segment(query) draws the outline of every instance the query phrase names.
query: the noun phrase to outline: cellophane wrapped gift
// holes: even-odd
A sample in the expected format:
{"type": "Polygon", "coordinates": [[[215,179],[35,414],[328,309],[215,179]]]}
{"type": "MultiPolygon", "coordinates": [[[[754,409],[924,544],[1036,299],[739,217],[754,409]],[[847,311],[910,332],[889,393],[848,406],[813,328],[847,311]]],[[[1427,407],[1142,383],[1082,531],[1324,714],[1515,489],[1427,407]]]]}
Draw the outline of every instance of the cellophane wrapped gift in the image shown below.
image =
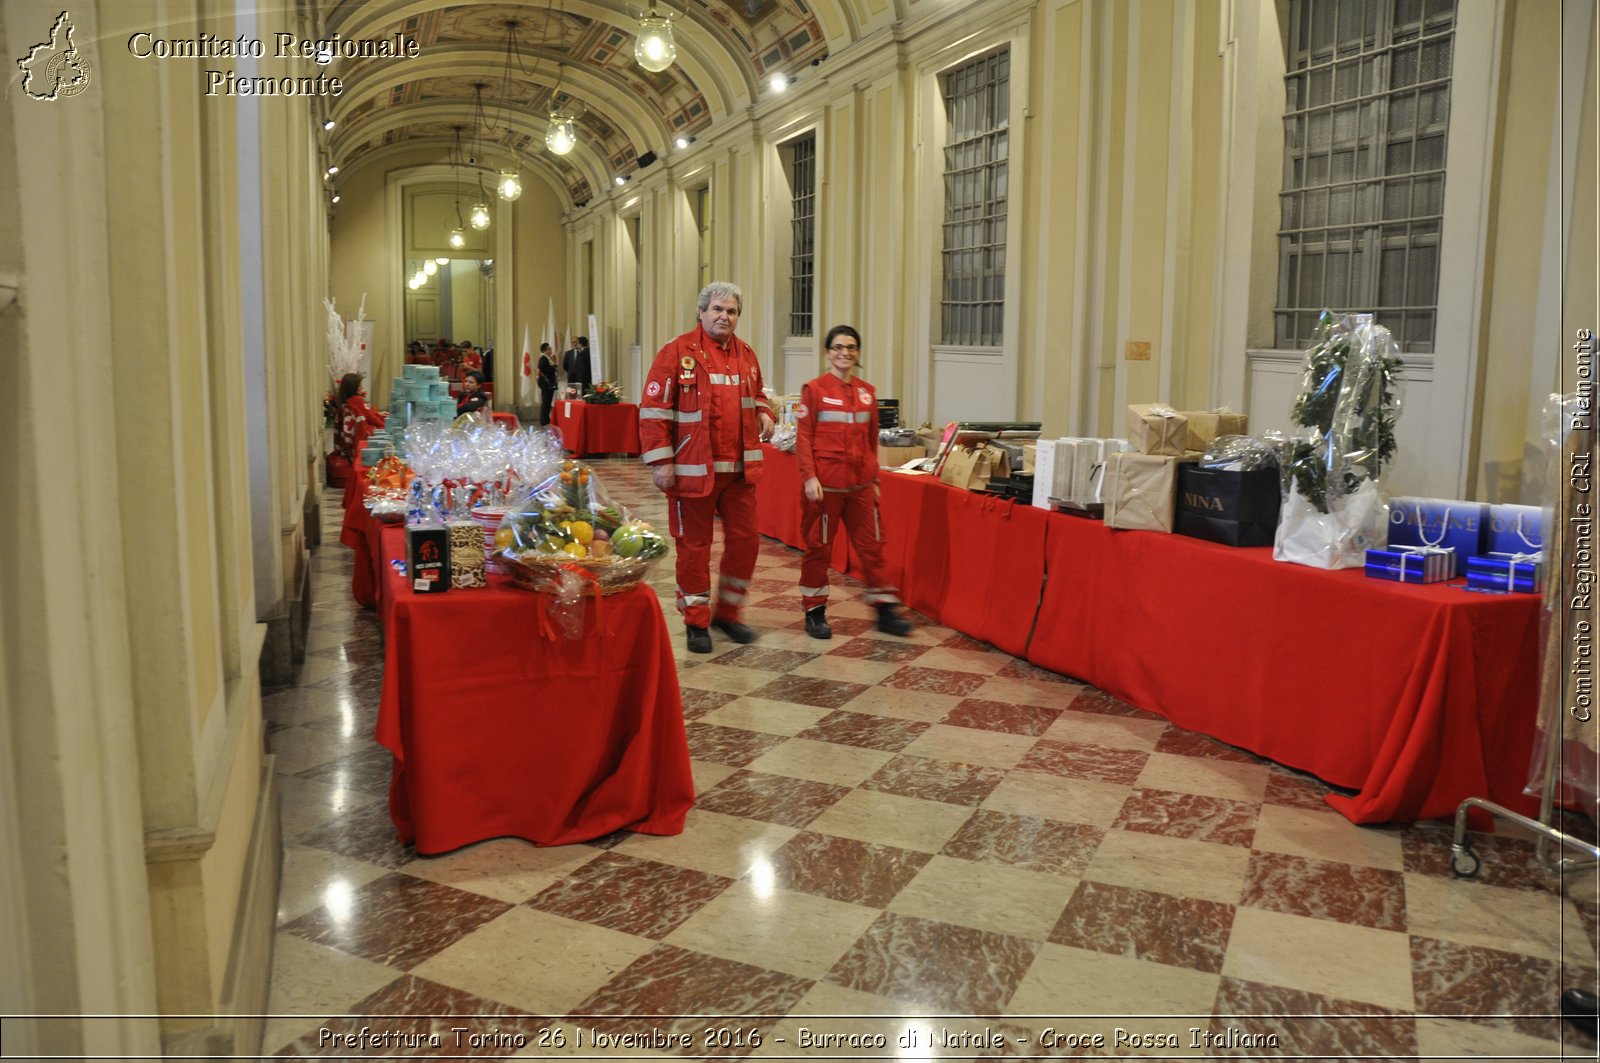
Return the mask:
{"type": "Polygon", "coordinates": [[[1283,504],[1274,544],[1274,559],[1332,569],[1363,566],[1367,549],[1384,549],[1387,540],[1388,506],[1379,477],[1395,452],[1395,425],[1401,405],[1399,348],[1387,329],[1374,323],[1371,315],[1349,315],[1337,319],[1324,311],[1315,341],[1305,356],[1300,389],[1291,418],[1305,433],[1291,443],[1283,467],[1283,504]]]}
{"type": "Polygon", "coordinates": [[[1126,424],[1128,441],[1134,451],[1154,455],[1182,456],[1186,451],[1188,442],[1187,418],[1169,405],[1160,403],[1146,404],[1130,404],[1127,408],[1126,424]]]}
{"type": "Polygon", "coordinates": [[[589,588],[588,593],[613,593],[628,589],[642,580],[656,561],[668,552],[667,542],[652,526],[634,517],[611,499],[589,465],[570,459],[545,481],[531,486],[510,503],[497,532],[496,565],[522,587],[554,594],[589,588]]]}

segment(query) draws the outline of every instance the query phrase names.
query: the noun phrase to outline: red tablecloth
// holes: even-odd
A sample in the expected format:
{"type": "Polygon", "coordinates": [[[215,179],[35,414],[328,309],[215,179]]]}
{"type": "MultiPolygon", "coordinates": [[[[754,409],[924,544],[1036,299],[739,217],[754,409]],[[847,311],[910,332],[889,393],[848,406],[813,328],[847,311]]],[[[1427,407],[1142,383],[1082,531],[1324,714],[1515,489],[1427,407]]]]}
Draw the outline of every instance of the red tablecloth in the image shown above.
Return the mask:
{"type": "MultiPolygon", "coordinates": [[[[1524,793],[1536,716],[1539,598],[1468,594],[1459,583],[1410,586],[1369,579],[1356,570],[1329,572],[1270,560],[1270,549],[1231,549],[1183,536],[1107,530],[1102,523],[993,500],[942,485],[930,477],[884,472],[880,481],[889,573],[907,604],[955,628],[1052,670],[1071,675],[1178,723],[1359,792],[1329,802],[1357,823],[1448,817],[1466,796],[1484,797],[1532,814],[1536,802],[1524,793]]],[[[795,457],[769,448],[767,470],[758,490],[762,533],[794,545],[799,543],[799,488],[795,457]]]]}
{"type": "Polygon", "coordinates": [[[495,575],[491,588],[418,596],[386,561],[403,550],[403,528],[388,525],[380,531],[384,552],[385,669],[376,739],[395,755],[389,810],[401,837],[422,853],[441,853],[488,838],[514,835],[546,846],[579,842],[624,829],[656,834],[679,834],[694,796],[676,669],[664,620],[656,596],[645,586],[585,603],[584,638],[572,641],[540,622],[549,597],[515,589],[495,575]]]}
{"type": "Polygon", "coordinates": [[[589,404],[577,400],[559,399],[553,404],[551,424],[560,430],[565,449],[580,456],[603,454],[637,455],[641,453],[638,430],[638,405],[629,403],[589,404]]]}

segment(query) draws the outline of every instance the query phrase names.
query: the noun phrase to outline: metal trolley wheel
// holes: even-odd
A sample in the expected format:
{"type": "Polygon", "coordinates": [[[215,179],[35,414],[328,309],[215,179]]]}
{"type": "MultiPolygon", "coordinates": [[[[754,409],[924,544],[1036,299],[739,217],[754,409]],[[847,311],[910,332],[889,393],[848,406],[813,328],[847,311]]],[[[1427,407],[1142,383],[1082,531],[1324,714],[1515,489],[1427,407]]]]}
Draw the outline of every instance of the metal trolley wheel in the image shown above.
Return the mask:
{"type": "Polygon", "coordinates": [[[1451,846],[1451,869],[1454,877],[1459,879],[1475,877],[1481,869],[1481,860],[1472,849],[1470,843],[1465,842],[1451,846]]]}

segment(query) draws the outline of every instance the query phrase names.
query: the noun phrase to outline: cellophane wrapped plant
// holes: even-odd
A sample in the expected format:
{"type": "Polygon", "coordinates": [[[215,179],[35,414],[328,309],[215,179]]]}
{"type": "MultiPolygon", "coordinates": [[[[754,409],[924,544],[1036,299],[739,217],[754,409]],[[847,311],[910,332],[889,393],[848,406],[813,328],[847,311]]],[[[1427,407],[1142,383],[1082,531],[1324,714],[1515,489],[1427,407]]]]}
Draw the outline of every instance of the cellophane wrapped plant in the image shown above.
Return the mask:
{"type": "Polygon", "coordinates": [[[1314,344],[1306,351],[1300,387],[1291,418],[1303,433],[1288,442],[1282,468],[1284,500],[1273,553],[1276,558],[1328,569],[1362,565],[1366,550],[1386,544],[1387,506],[1379,478],[1396,453],[1395,425],[1402,405],[1402,358],[1390,332],[1367,315],[1335,316],[1325,310],[1319,320],[1314,344]]]}

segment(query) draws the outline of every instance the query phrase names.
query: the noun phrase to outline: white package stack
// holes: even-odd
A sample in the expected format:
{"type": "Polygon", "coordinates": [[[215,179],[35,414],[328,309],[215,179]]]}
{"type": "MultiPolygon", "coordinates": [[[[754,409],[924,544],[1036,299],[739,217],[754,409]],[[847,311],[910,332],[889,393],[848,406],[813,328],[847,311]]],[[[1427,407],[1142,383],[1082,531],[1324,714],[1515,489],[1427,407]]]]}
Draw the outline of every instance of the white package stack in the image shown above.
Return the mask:
{"type": "Polygon", "coordinates": [[[1041,439],[1036,442],[1034,465],[1034,478],[1031,505],[1036,508],[1051,509],[1050,497],[1053,489],[1057,460],[1058,441],[1041,439]]]}

